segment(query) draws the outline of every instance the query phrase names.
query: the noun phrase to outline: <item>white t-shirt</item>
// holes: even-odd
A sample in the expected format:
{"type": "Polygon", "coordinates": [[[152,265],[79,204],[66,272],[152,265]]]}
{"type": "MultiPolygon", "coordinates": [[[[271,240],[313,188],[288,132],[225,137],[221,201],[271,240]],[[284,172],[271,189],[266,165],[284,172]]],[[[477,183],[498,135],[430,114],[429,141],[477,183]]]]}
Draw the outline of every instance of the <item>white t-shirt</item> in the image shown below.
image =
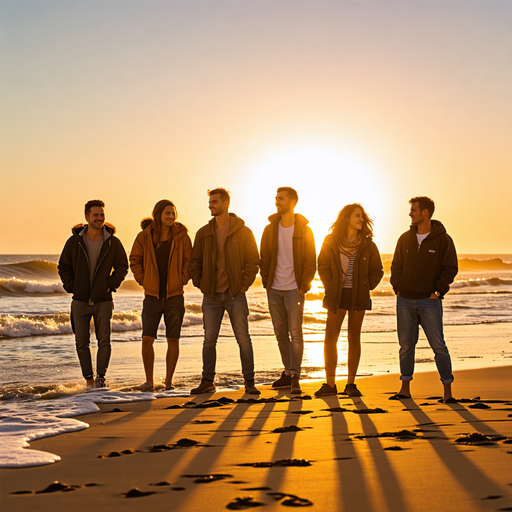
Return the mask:
{"type": "Polygon", "coordinates": [[[431,233],[429,231],[428,233],[422,234],[420,234],[416,233],[417,241],[418,245],[422,245],[421,244],[426,237],[431,233]]]}
{"type": "Polygon", "coordinates": [[[278,239],[278,245],[277,260],[274,279],[272,286],[273,289],[282,290],[292,290],[297,289],[297,284],[294,271],[293,248],[293,236],[295,225],[285,228],[279,224],[278,239]]]}

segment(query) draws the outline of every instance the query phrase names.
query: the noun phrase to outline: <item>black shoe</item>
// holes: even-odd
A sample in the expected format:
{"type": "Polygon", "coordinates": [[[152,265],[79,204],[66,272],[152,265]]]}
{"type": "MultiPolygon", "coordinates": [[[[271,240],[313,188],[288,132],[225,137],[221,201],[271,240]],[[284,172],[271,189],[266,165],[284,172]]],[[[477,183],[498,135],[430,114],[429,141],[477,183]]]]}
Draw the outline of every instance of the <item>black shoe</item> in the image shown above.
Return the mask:
{"type": "Polygon", "coordinates": [[[290,388],[291,386],[291,377],[290,375],[286,375],[284,371],[283,370],[281,377],[272,384],[272,388],[275,389],[279,389],[290,388]]]}
{"type": "Polygon", "coordinates": [[[204,378],[201,381],[200,385],[196,388],[193,389],[189,392],[192,394],[200,394],[208,392],[215,391],[216,389],[215,384],[211,381],[204,378]]]}
{"type": "Polygon", "coordinates": [[[317,396],[320,396],[333,395],[337,394],[337,389],[336,384],[333,386],[328,385],[327,383],[323,383],[320,389],[314,393],[316,397],[317,396]]]}
{"type": "Polygon", "coordinates": [[[291,394],[302,394],[302,389],[301,389],[299,380],[300,376],[299,374],[295,374],[291,376],[291,394]]]}
{"type": "Polygon", "coordinates": [[[246,393],[250,394],[257,395],[261,394],[260,390],[258,390],[255,386],[254,380],[246,380],[245,383],[245,389],[246,393]]]}
{"type": "Polygon", "coordinates": [[[360,392],[355,384],[347,384],[345,388],[345,393],[349,396],[362,396],[362,393],[360,392]]]}

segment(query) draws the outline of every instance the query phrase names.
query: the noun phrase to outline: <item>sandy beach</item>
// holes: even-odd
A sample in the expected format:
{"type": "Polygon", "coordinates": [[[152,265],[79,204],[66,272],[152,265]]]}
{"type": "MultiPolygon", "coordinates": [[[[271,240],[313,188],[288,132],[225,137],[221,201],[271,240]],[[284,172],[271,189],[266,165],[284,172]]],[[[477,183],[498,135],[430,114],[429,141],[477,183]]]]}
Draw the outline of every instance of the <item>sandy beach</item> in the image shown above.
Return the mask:
{"type": "MultiPolygon", "coordinates": [[[[376,511],[381,512],[437,510],[469,511],[486,510],[512,510],[512,366],[455,371],[455,397],[468,400],[451,406],[437,402],[442,389],[436,372],[417,373],[413,382],[414,399],[398,401],[388,399],[399,388],[398,375],[373,376],[360,379],[361,399],[340,395],[315,398],[313,394],[319,383],[305,383],[302,397],[295,398],[285,390],[277,392],[264,385],[259,403],[236,403],[238,399],[257,399],[241,391],[169,398],[115,406],[102,404],[98,413],[76,418],[91,425],[87,430],[31,442],[31,448],[59,454],[63,460],[50,466],[0,470],[2,509],[10,511],[57,510],[126,510],[163,507],[178,511],[239,510],[261,506],[277,511],[284,506],[306,506],[318,510],[376,511]],[[52,492],[39,493],[56,481],[69,487],[52,492]],[[475,445],[457,441],[470,434],[478,434],[475,445]],[[182,407],[192,400],[197,406],[211,400],[214,407],[182,407]],[[274,431],[287,426],[292,431],[274,431]]],[[[338,389],[343,390],[344,382],[339,380],[338,389]]]]}

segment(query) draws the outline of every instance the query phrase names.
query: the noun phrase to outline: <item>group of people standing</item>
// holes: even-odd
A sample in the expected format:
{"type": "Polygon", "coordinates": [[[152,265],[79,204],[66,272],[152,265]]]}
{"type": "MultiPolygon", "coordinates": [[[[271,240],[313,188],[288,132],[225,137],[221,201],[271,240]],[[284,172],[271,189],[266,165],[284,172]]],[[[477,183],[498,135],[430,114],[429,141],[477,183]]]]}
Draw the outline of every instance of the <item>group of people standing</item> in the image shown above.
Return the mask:
{"type": "MultiPolygon", "coordinates": [[[[323,243],[317,260],[314,237],[307,219],[294,211],[299,199],[296,190],[290,187],[279,187],[275,199],[277,213],[271,215],[263,233],[259,252],[253,233],[239,217],[229,211],[230,197],[228,190],[218,188],[208,191],[211,221],[197,231],[193,246],[186,227],[177,220],[177,208],[170,200],[161,200],[154,207],[151,218],[144,219],[129,256],[129,264],[135,279],[144,289],[142,316],[142,356],[146,379],[140,390],[154,390],[154,343],[162,316],[165,322],[167,343],[165,389],[174,389],[173,377],[179,356],[179,339],[185,311],[184,286],[190,281],[204,294],[202,304],[204,335],[202,354],[203,368],[201,382],[190,393],[198,394],[215,391],[216,346],[223,317],[227,311],[239,349],[246,393],[259,394],[254,378],[254,357],[248,322],[249,312],[246,293],[260,271],[263,286],[267,292],[269,310],[283,366],[282,375],[271,385],[275,389],[289,388],[292,394],[301,394],[300,377],[304,347],[302,327],[305,295],[310,289],[317,270],[325,290],[323,306],[327,311],[324,349],[326,381],[316,392],[316,396],[336,394],[337,343],[344,319],[348,315],[348,375],[344,393],[350,396],[362,396],[355,383],[361,354],[361,330],[365,312],[372,307],[370,293],[380,282],[384,274],[380,254],[373,240],[373,223],[360,203],[349,204],[340,211],[323,243]]],[[[445,401],[453,400],[451,389],[453,378],[450,356],[443,336],[442,301],[458,271],[457,256],[453,242],[440,222],[432,219],[434,202],[422,196],[410,199],[411,227],[398,241],[391,268],[391,284],[397,296],[397,316],[402,387],[394,399],[409,398],[414,366],[414,355],[420,324],[435,354],[435,361],[443,383],[445,401]]],[[[105,223],[104,202],[94,199],[85,205],[86,223],[74,227],[61,255],[58,268],[65,290],[73,294],[71,320],[82,372],[88,387],[104,387],[106,370],[110,359],[110,328],[112,313],[112,295],[120,286],[128,271],[128,259],[112,225],[105,223]],[[98,346],[96,379],[94,375],[89,347],[89,333],[91,317],[94,321],[98,346]]]]}

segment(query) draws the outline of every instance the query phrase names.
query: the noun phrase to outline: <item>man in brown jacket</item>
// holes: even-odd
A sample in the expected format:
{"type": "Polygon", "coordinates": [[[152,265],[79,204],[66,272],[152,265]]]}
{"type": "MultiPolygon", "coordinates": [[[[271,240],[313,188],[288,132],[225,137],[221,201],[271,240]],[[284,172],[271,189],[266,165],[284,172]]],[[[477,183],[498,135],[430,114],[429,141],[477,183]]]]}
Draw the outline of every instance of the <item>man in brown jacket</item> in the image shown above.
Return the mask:
{"type": "Polygon", "coordinates": [[[267,289],[269,309],[284,368],[281,377],[273,383],[273,388],[278,389],[291,387],[291,394],[301,394],[299,379],[303,354],[303,344],[302,325],[305,293],[309,291],[316,272],[316,253],[313,233],[306,218],[293,212],[298,201],[298,193],[292,187],[281,187],[277,189],[276,201],[277,213],[269,217],[270,224],[264,229],[260,249],[261,253],[260,268],[263,285],[267,289]]]}
{"type": "Polygon", "coordinates": [[[253,349],[248,327],[249,310],[245,293],[254,281],[258,270],[258,249],[252,232],[239,217],[229,211],[230,197],[228,191],[222,188],[209,190],[209,207],[213,219],[196,233],[190,268],[193,282],[203,292],[203,319],[205,335],[203,345],[203,371],[201,384],[190,391],[193,395],[215,390],[216,345],[224,313],[228,312],[235,337],[239,346],[246,391],[252,394],[260,394],[254,384],[254,362],[253,349]]]}

